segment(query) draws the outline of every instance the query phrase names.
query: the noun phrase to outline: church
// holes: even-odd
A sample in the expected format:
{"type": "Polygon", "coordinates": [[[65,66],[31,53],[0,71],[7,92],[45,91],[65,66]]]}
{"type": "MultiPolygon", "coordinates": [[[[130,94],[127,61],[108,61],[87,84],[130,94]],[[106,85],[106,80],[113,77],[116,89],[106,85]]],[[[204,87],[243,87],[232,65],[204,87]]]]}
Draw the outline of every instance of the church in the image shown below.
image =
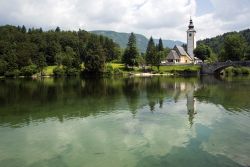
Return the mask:
{"type": "Polygon", "coordinates": [[[167,56],[165,61],[162,61],[162,64],[189,64],[193,63],[196,64],[202,62],[201,60],[196,57],[195,57],[193,52],[196,47],[196,41],[195,39],[196,31],[194,28],[193,22],[191,18],[190,21],[187,32],[187,45],[186,50],[181,46],[174,46],[173,50],[172,48],[171,50],[167,56]]]}

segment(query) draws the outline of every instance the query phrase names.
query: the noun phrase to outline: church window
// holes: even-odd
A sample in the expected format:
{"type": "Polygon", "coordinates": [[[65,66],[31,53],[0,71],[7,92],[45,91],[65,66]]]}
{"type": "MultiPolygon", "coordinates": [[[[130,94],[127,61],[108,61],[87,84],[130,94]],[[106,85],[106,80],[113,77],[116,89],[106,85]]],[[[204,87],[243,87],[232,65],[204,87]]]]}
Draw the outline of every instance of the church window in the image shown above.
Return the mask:
{"type": "Polygon", "coordinates": [[[193,36],[191,35],[193,34],[189,33],[189,37],[193,36]]]}

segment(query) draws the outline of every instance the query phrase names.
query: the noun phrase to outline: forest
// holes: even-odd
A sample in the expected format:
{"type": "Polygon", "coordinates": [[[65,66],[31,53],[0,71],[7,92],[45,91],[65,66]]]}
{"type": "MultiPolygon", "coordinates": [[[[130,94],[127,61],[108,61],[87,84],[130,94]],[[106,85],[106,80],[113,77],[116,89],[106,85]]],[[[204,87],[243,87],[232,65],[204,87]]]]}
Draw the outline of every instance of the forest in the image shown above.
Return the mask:
{"type": "Polygon", "coordinates": [[[195,51],[194,52],[196,56],[203,60],[218,61],[225,61],[230,60],[234,61],[243,60],[250,60],[250,29],[246,29],[238,32],[231,32],[225,33],[222,35],[217,36],[212,38],[208,38],[197,42],[197,47],[195,51]]]}
{"type": "MultiPolygon", "coordinates": [[[[165,58],[170,49],[164,48],[161,38],[156,45],[152,37],[149,39],[146,53],[140,53],[136,45],[136,37],[134,33],[130,34],[127,46],[124,50],[110,38],[104,36],[91,33],[80,29],[77,31],[64,31],[57,27],[54,29],[45,31],[41,28],[27,28],[24,26],[16,26],[6,25],[0,27],[0,76],[10,77],[23,76],[34,76],[32,75],[42,76],[47,75],[43,72],[46,66],[53,67],[53,76],[73,76],[81,74],[89,74],[93,75],[107,73],[122,73],[121,69],[134,70],[134,66],[138,66],[145,71],[145,67],[152,70],[154,65],[160,72],[160,63],[165,58]],[[123,68],[115,69],[109,63],[124,63],[123,68]]],[[[225,61],[230,60],[234,61],[243,60],[250,60],[250,29],[237,32],[230,32],[213,38],[202,40],[197,42],[197,47],[194,51],[195,56],[206,62],[225,61]]]]}
{"type": "Polygon", "coordinates": [[[54,65],[58,66],[53,71],[55,75],[75,75],[79,74],[84,65],[84,71],[88,73],[98,73],[103,71],[105,63],[120,59],[121,51],[119,46],[110,39],[100,35],[96,35],[80,29],[77,31],[63,31],[58,27],[55,28],[57,29],[45,31],[41,28],[36,29],[32,28],[26,29],[26,26],[16,26],[6,25],[0,27],[0,76],[12,77],[21,75],[26,76],[30,76],[36,73],[42,74],[44,67],[54,65]]]}

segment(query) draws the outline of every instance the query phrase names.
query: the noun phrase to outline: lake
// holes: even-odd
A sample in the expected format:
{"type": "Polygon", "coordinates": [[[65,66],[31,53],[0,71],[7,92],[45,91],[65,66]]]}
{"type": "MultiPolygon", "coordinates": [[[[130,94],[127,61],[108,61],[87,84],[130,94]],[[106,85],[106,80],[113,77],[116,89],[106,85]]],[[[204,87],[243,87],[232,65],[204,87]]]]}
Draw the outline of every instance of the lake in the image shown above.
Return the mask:
{"type": "Polygon", "coordinates": [[[0,166],[7,167],[127,167],[159,167],[166,166],[175,167],[188,166],[197,167],[250,166],[250,77],[239,77],[223,79],[206,76],[199,78],[160,77],[99,79],[63,78],[25,79],[0,79],[0,166]]]}

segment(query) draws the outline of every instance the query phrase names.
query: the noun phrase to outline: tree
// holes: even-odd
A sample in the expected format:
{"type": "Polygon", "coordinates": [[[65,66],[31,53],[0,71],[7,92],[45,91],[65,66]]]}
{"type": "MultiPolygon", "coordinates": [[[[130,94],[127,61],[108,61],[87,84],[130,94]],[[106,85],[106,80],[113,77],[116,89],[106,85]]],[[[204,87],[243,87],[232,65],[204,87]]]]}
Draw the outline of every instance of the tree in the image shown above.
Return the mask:
{"type": "Polygon", "coordinates": [[[38,54],[37,50],[37,46],[34,44],[25,42],[23,43],[19,43],[16,47],[16,51],[17,61],[19,68],[33,64],[32,63],[32,59],[38,54]]]}
{"type": "Polygon", "coordinates": [[[45,49],[46,61],[48,65],[51,65],[55,64],[55,57],[57,53],[60,53],[61,49],[61,45],[55,41],[49,41],[46,48],[45,49]]]}
{"type": "Polygon", "coordinates": [[[245,50],[244,56],[244,60],[250,60],[250,44],[245,50]]]}
{"type": "Polygon", "coordinates": [[[79,61],[79,59],[78,60],[76,54],[72,48],[68,46],[66,47],[66,51],[65,51],[63,55],[62,53],[62,65],[63,65],[67,68],[73,68],[73,67],[78,69],[80,65],[80,59],[79,61]],[[78,62],[79,62],[79,64],[75,64],[76,60],[75,60],[76,58],[78,62]]]}
{"type": "Polygon", "coordinates": [[[137,48],[136,45],[136,38],[134,34],[135,33],[131,33],[131,34],[128,41],[127,48],[126,48],[124,53],[123,56],[123,63],[124,63],[126,67],[131,66],[133,67],[136,63],[136,58],[138,54],[137,48]]]}
{"type": "Polygon", "coordinates": [[[164,48],[163,43],[161,37],[159,40],[157,51],[164,51],[164,48]]]}
{"type": "Polygon", "coordinates": [[[1,59],[0,60],[0,76],[4,75],[4,74],[7,69],[7,62],[1,59]]]}
{"type": "Polygon", "coordinates": [[[101,36],[100,37],[100,42],[103,43],[104,52],[105,52],[106,61],[109,62],[118,58],[119,54],[116,49],[117,45],[112,41],[114,40],[101,36]]]}
{"type": "Polygon", "coordinates": [[[138,66],[144,67],[145,65],[145,61],[143,53],[142,55],[138,55],[136,58],[136,63],[137,61],[138,66]]]}
{"type": "Polygon", "coordinates": [[[243,59],[245,47],[246,47],[245,41],[243,37],[241,35],[237,34],[230,34],[225,37],[224,44],[223,49],[224,47],[225,55],[224,59],[227,60],[237,61],[243,59]]]}
{"type": "Polygon", "coordinates": [[[85,69],[87,72],[94,73],[100,73],[104,71],[104,61],[100,55],[88,55],[85,60],[85,69]]]}
{"type": "Polygon", "coordinates": [[[158,72],[160,67],[161,61],[164,57],[165,56],[165,52],[163,51],[159,51],[156,56],[154,64],[157,66],[158,72]]]}
{"type": "Polygon", "coordinates": [[[7,63],[7,71],[11,72],[18,69],[17,57],[14,52],[10,52],[8,55],[4,55],[4,58],[7,63]]]}
{"type": "MultiPolygon", "coordinates": [[[[78,32],[72,31],[61,31],[58,26],[55,30],[43,31],[42,28],[29,28],[28,33],[27,32],[25,26],[18,27],[7,25],[5,26],[0,26],[0,71],[2,70],[8,71],[3,74],[9,76],[17,76],[20,71],[27,74],[27,72],[32,71],[34,66],[39,68],[41,72],[45,65],[56,65],[61,66],[62,64],[65,68],[58,67],[58,69],[64,70],[67,75],[80,71],[82,61],[86,61],[85,66],[88,71],[96,70],[100,72],[104,70],[105,61],[112,61],[120,58],[121,52],[120,47],[111,40],[106,37],[100,37],[99,35],[95,35],[83,30],[79,30],[78,32]],[[96,63],[98,60],[97,67],[93,64],[87,64],[86,62],[96,63]]],[[[3,72],[0,72],[2,76],[3,72]]]]}
{"type": "Polygon", "coordinates": [[[146,62],[149,66],[150,63],[151,66],[155,64],[156,50],[156,49],[152,36],[149,40],[147,47],[146,54],[146,62]]]}
{"type": "Polygon", "coordinates": [[[61,32],[61,31],[60,27],[56,27],[55,32],[61,32]]]}
{"type": "Polygon", "coordinates": [[[202,44],[201,44],[197,46],[194,51],[195,56],[203,61],[209,58],[210,58],[212,51],[210,47],[206,45],[202,44]]]}
{"type": "Polygon", "coordinates": [[[22,34],[23,33],[26,33],[26,27],[23,25],[21,29],[22,34]]]}
{"type": "Polygon", "coordinates": [[[99,40],[95,35],[94,37],[90,39],[87,45],[88,51],[87,49],[87,54],[84,61],[85,71],[89,73],[102,73],[104,71],[105,63],[105,55],[102,47],[99,40]]]}
{"type": "Polygon", "coordinates": [[[55,59],[55,63],[57,66],[61,66],[62,65],[62,61],[65,53],[64,52],[60,52],[56,54],[55,59]]]}
{"type": "Polygon", "coordinates": [[[46,59],[43,52],[40,52],[38,55],[37,62],[35,63],[37,67],[39,72],[40,72],[41,76],[42,76],[43,71],[44,67],[46,67],[47,66],[46,61],[46,59]]]}

